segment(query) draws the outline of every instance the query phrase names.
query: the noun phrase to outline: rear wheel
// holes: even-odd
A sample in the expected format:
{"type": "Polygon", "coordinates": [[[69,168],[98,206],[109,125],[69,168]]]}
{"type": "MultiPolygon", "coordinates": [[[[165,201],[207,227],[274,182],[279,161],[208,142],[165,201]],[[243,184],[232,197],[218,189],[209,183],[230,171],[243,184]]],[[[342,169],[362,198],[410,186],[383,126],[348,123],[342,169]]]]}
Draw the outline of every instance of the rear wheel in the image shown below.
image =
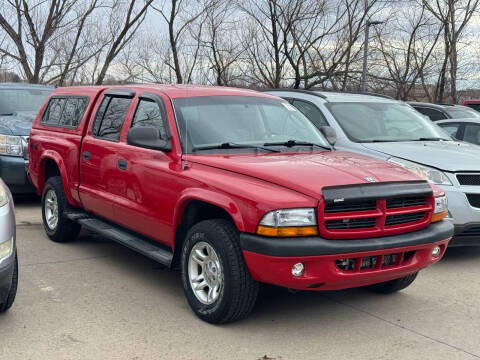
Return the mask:
{"type": "Polygon", "coordinates": [[[69,207],[64,190],[61,178],[62,177],[56,176],[48,179],[45,185],[42,197],[42,217],[45,230],[50,239],[56,242],[64,242],[73,241],[79,234],[81,226],[78,224],[65,217],[64,212],[69,207]]]}
{"type": "Polygon", "coordinates": [[[419,272],[412,274],[405,277],[389,281],[371,285],[366,287],[369,290],[373,292],[387,294],[396,292],[404,289],[414,282],[417,276],[419,272]]]}
{"type": "Polygon", "coordinates": [[[12,283],[8,295],[4,303],[0,303],[0,313],[7,311],[13,304],[13,303],[15,299],[17,290],[18,282],[18,264],[17,255],[15,255],[14,272],[13,270],[12,283]]]}
{"type": "Polygon", "coordinates": [[[185,295],[192,309],[199,318],[211,323],[224,323],[237,320],[248,315],[254,307],[258,292],[258,283],[252,278],[246,265],[238,242],[238,231],[232,223],[223,219],[201,221],[193,226],[188,233],[183,246],[181,262],[182,268],[182,277],[185,295]]]}

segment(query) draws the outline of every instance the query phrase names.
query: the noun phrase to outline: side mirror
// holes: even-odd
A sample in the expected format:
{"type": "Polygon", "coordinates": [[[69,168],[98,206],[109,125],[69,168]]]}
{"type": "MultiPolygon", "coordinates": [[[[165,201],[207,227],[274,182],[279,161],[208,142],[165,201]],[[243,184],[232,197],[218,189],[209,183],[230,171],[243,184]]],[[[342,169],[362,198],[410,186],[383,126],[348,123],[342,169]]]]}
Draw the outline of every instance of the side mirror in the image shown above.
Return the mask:
{"type": "Polygon", "coordinates": [[[322,126],[318,128],[325,137],[330,144],[333,145],[336,143],[337,138],[335,130],[332,127],[328,126],[322,126]]]}
{"type": "Polygon", "coordinates": [[[160,133],[158,128],[154,127],[138,127],[136,128],[131,128],[127,135],[127,144],[140,147],[145,148],[156,150],[169,151],[171,150],[171,142],[160,138],[160,133]]]}

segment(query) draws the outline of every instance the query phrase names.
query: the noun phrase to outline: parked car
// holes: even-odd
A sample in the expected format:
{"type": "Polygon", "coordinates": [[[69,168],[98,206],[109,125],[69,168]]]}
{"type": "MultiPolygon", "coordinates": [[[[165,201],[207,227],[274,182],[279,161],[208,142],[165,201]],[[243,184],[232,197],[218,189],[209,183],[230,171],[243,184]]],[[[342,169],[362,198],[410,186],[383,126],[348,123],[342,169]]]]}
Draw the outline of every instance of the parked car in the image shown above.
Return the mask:
{"type": "Polygon", "coordinates": [[[417,102],[408,102],[413,108],[431,119],[429,120],[436,121],[446,119],[478,118],[480,119],[480,113],[468,107],[460,105],[441,104],[437,104],[417,102]]]}
{"type": "Polygon", "coordinates": [[[11,193],[0,177],[0,313],[7,311],[12,305],[15,299],[17,289],[18,277],[18,266],[16,246],[16,228],[15,215],[13,201],[11,193]]]}
{"type": "Polygon", "coordinates": [[[0,176],[9,187],[12,193],[16,194],[23,193],[35,193],[35,189],[31,184],[27,177],[28,161],[27,143],[30,131],[33,121],[40,108],[53,89],[52,87],[19,83],[0,83],[0,176]]]}
{"type": "Polygon", "coordinates": [[[330,126],[337,135],[336,149],[350,151],[386,160],[401,165],[442,188],[448,197],[449,219],[455,224],[455,235],[449,246],[480,245],[480,147],[462,142],[454,141],[446,132],[404,103],[382,96],[311,91],[296,91],[288,89],[268,92],[277,95],[288,100],[301,111],[319,128],[330,126]]]}
{"type": "Polygon", "coordinates": [[[443,220],[447,213],[446,200],[443,191],[397,165],[345,152],[334,152],[325,137],[306,117],[287,102],[271,95],[240,89],[186,86],[138,86],[123,87],[80,87],[56,89],[41,110],[32,129],[29,148],[31,178],[42,197],[42,215],[46,233],[55,242],[73,241],[82,226],[127,246],[169,267],[181,269],[185,294],[192,309],[202,319],[212,323],[232,321],[247,315],[254,305],[260,282],[304,290],[325,290],[364,286],[378,292],[394,292],[411,284],[419,270],[440,260],[453,233],[453,225],[443,220]]]}
{"type": "Polygon", "coordinates": [[[478,145],[480,145],[480,118],[473,118],[471,119],[457,119],[441,120],[435,123],[443,128],[446,132],[456,139],[478,145]]]}
{"type": "Polygon", "coordinates": [[[470,100],[465,100],[463,103],[463,105],[473,109],[477,111],[480,111],[480,99],[468,99],[470,100]]]}

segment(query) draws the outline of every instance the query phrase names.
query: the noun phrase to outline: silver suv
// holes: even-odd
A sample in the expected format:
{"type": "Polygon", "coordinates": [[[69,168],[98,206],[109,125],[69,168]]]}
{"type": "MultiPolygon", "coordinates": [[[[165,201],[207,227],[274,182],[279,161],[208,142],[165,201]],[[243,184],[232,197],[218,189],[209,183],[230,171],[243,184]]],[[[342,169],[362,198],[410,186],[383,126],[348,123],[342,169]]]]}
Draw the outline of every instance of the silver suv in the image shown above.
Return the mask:
{"type": "Polygon", "coordinates": [[[413,109],[410,105],[387,97],[370,94],[354,94],[284,89],[266,91],[288,100],[314,123],[319,128],[325,132],[333,128],[336,134],[335,148],[339,150],[346,150],[383,159],[400,165],[439,186],[445,191],[448,199],[449,217],[455,226],[455,235],[449,246],[480,245],[480,146],[454,141],[445,131],[413,109]]]}
{"type": "Polygon", "coordinates": [[[16,233],[15,226],[16,226],[13,200],[10,192],[0,177],[0,313],[9,309],[12,305],[16,296],[18,277],[18,266],[16,248],[16,233]]]}

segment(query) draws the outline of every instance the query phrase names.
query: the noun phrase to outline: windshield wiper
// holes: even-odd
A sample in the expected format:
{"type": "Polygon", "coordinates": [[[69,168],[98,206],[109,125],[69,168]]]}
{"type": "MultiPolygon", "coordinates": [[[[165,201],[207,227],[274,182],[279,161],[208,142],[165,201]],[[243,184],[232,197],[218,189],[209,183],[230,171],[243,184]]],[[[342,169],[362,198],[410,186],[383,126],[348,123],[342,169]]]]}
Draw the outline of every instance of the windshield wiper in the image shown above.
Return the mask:
{"type": "Polygon", "coordinates": [[[210,150],[215,149],[238,149],[245,148],[260,149],[271,152],[281,152],[278,150],[276,150],[257,145],[241,144],[234,143],[230,142],[225,142],[225,143],[213,145],[201,146],[193,147],[192,151],[210,150]]]}
{"type": "Polygon", "coordinates": [[[265,143],[262,145],[267,146],[284,146],[288,147],[299,146],[304,146],[317,147],[328,150],[332,150],[331,147],[326,146],[314,143],[301,141],[293,140],[287,140],[289,141],[281,142],[273,142],[265,143]]]}
{"type": "Polygon", "coordinates": [[[1,113],[0,116],[11,116],[14,114],[12,113],[1,113]]]}
{"type": "Polygon", "coordinates": [[[447,139],[436,137],[421,137],[421,138],[410,140],[408,141],[447,141],[447,139]]]}

